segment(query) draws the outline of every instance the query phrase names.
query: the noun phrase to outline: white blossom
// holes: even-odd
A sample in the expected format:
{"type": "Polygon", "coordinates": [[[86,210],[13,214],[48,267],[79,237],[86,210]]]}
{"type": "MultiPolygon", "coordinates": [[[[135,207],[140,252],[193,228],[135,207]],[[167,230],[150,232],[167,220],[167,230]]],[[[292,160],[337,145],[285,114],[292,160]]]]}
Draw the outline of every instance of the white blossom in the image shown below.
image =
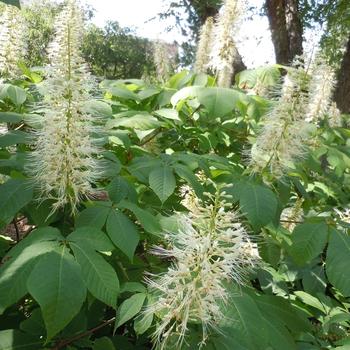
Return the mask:
{"type": "Polygon", "coordinates": [[[173,70],[174,62],[174,58],[170,50],[169,44],[165,43],[165,42],[160,40],[155,40],[153,47],[154,65],[155,63],[157,77],[159,81],[163,82],[167,81],[170,77],[173,70]]]}
{"type": "Polygon", "coordinates": [[[284,80],[280,97],[275,103],[269,114],[265,118],[263,127],[251,151],[250,165],[253,172],[260,172],[267,168],[272,175],[278,178],[283,176],[289,168],[293,167],[295,161],[303,157],[306,150],[306,143],[312,126],[305,121],[305,113],[307,82],[307,75],[302,67],[297,69],[290,69],[284,80]]]}
{"type": "Polygon", "coordinates": [[[93,156],[98,152],[90,137],[91,133],[94,129],[92,125],[92,118],[87,112],[85,107],[87,101],[91,100],[90,92],[94,87],[94,80],[90,75],[85,64],[80,55],[80,48],[84,28],[82,12],[73,0],[70,0],[59,15],[55,26],[56,32],[55,38],[49,48],[49,55],[51,63],[48,69],[48,75],[42,87],[44,94],[43,106],[39,106],[45,113],[42,129],[38,131],[38,135],[32,168],[43,199],[50,198],[55,200],[54,210],[67,205],[74,211],[81,197],[92,195],[93,191],[91,185],[98,177],[99,170],[93,156]]]}
{"type": "Polygon", "coordinates": [[[16,7],[11,5],[6,5],[0,17],[0,75],[10,78],[16,78],[20,73],[18,63],[24,58],[26,51],[26,44],[25,40],[26,28],[25,22],[20,10],[16,7]]]}
{"type": "Polygon", "coordinates": [[[208,17],[205,23],[202,27],[200,33],[200,39],[198,45],[196,54],[195,69],[195,73],[206,73],[208,68],[209,62],[211,46],[213,41],[213,33],[214,21],[212,17],[208,17]]]}
{"type": "Polygon", "coordinates": [[[333,93],[336,84],[335,73],[332,67],[331,67],[322,61],[316,59],[315,65],[311,72],[311,78],[309,93],[309,103],[307,109],[306,121],[311,122],[317,122],[318,120],[326,115],[330,107],[332,101],[333,93]]]}
{"type": "Polygon", "coordinates": [[[329,108],[327,113],[328,117],[328,122],[330,127],[334,128],[335,127],[341,127],[342,125],[342,120],[341,113],[337,106],[336,102],[332,102],[329,108]]]}
{"type": "Polygon", "coordinates": [[[223,87],[230,87],[232,78],[234,74],[233,64],[238,53],[234,39],[234,33],[237,29],[237,25],[242,11],[242,4],[241,0],[225,0],[224,5],[219,15],[214,31],[214,42],[212,51],[210,57],[210,67],[216,72],[218,81],[218,86],[223,87]]]}
{"type": "MultiPolygon", "coordinates": [[[[175,339],[175,347],[180,349],[189,330],[190,323],[198,323],[202,325],[202,341],[199,347],[204,344],[208,336],[208,330],[212,327],[216,328],[224,316],[220,304],[228,302],[229,293],[225,286],[229,281],[242,285],[246,282],[247,273],[253,269],[259,261],[259,256],[256,244],[252,243],[246,230],[239,220],[239,215],[234,211],[229,209],[230,205],[225,202],[225,194],[218,191],[215,195],[207,194],[209,200],[204,202],[197,198],[197,205],[195,211],[191,211],[187,214],[178,214],[178,230],[174,232],[168,232],[166,236],[168,247],[155,247],[153,253],[173,261],[165,274],[157,275],[151,275],[147,280],[151,293],[155,296],[155,301],[149,305],[145,311],[146,314],[155,314],[159,318],[153,337],[156,346],[161,349],[166,349],[175,339]]],[[[188,192],[192,199],[194,194],[188,192]]],[[[192,206],[187,209],[192,210],[192,206]]]]}

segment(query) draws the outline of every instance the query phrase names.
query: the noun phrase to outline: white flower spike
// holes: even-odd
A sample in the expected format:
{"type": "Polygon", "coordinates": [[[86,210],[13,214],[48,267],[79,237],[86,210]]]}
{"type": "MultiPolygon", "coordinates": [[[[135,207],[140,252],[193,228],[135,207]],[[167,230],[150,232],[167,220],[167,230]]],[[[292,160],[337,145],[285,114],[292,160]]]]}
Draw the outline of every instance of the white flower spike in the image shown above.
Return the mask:
{"type": "Polygon", "coordinates": [[[211,47],[213,40],[212,35],[213,37],[213,32],[214,22],[213,17],[208,17],[205,23],[201,29],[200,38],[197,49],[196,56],[195,69],[194,69],[196,73],[206,73],[209,65],[210,53],[211,47]]]}
{"type": "Polygon", "coordinates": [[[49,49],[50,65],[47,78],[43,85],[44,97],[43,106],[40,107],[45,113],[42,129],[38,133],[36,148],[34,154],[33,171],[43,199],[50,198],[55,200],[54,211],[69,204],[73,213],[82,197],[91,196],[94,192],[91,185],[98,177],[99,170],[93,157],[98,151],[91,140],[90,135],[94,129],[92,125],[92,118],[86,111],[86,102],[92,99],[90,93],[96,85],[80,55],[80,47],[84,28],[82,12],[74,1],[70,0],[59,15],[56,24],[56,36],[49,49]]]}
{"type": "MultiPolygon", "coordinates": [[[[144,312],[148,314],[155,314],[160,318],[153,336],[156,347],[160,349],[165,349],[171,344],[180,349],[189,330],[190,323],[202,324],[202,341],[199,346],[204,345],[207,338],[209,328],[217,326],[224,316],[219,304],[228,302],[229,294],[225,285],[229,281],[242,285],[246,282],[247,273],[253,269],[259,261],[259,255],[256,245],[252,243],[236,212],[229,209],[230,205],[225,200],[225,193],[220,192],[220,187],[215,195],[207,194],[209,200],[205,203],[198,199],[196,209],[186,214],[178,214],[178,224],[179,228],[177,232],[168,232],[167,237],[169,248],[156,247],[153,252],[158,255],[173,260],[172,264],[165,273],[159,276],[154,275],[147,279],[150,290],[155,295],[155,302],[151,303],[144,312]]],[[[195,195],[191,191],[186,194],[191,197],[186,203],[192,203],[195,195]]]]}
{"type": "Polygon", "coordinates": [[[234,33],[237,29],[237,25],[242,11],[242,0],[225,0],[224,5],[219,15],[215,29],[213,49],[211,53],[210,66],[217,73],[218,87],[230,87],[232,78],[234,74],[233,65],[237,54],[237,50],[234,38],[234,33]]]}
{"type": "Polygon", "coordinates": [[[11,5],[6,5],[3,12],[0,17],[0,76],[7,78],[17,78],[20,74],[18,63],[24,58],[26,51],[26,44],[25,40],[26,26],[20,10],[16,7],[11,5]]]}

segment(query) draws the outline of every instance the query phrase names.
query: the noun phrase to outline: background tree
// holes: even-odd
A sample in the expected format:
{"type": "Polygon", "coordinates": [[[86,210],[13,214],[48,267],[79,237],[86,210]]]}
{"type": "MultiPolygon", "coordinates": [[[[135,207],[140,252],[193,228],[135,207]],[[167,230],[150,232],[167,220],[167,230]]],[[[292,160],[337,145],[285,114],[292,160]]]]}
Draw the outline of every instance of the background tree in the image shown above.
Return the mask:
{"type": "Polygon", "coordinates": [[[108,22],[103,29],[91,24],[84,39],[83,48],[83,54],[85,59],[91,66],[93,73],[98,76],[103,76],[107,78],[123,78],[128,77],[137,78],[141,78],[144,73],[149,74],[154,72],[153,53],[152,43],[150,40],[136,36],[132,29],[121,27],[118,22],[108,22]]]}

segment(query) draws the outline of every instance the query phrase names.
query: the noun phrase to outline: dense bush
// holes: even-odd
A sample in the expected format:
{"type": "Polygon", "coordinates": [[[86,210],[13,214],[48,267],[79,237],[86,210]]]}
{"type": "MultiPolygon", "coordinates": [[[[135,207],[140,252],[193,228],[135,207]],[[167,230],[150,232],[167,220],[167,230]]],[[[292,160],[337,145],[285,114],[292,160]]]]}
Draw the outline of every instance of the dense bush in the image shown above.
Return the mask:
{"type": "Polygon", "coordinates": [[[104,80],[98,85],[80,58],[81,17],[73,2],[59,16],[60,25],[50,52],[51,66],[41,74],[21,66],[24,74],[3,81],[0,87],[0,122],[7,126],[0,138],[0,227],[4,232],[13,227],[18,237],[0,236],[0,350],[21,349],[152,349],[233,349],[237,350],[300,349],[346,349],[349,345],[350,249],[349,178],[350,158],[347,121],[330,103],[331,73],[320,62],[309,73],[300,63],[295,67],[272,66],[239,73],[233,88],[217,87],[215,78],[206,74],[181,71],[162,84],[150,84],[140,80],[104,80]],[[26,229],[19,224],[25,220],[26,229]]]}

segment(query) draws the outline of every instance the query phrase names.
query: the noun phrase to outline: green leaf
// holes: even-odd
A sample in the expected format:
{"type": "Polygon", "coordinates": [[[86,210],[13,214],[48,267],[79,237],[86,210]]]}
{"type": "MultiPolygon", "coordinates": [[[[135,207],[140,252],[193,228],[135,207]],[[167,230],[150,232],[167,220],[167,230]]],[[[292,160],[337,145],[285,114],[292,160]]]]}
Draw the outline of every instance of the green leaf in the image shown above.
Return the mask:
{"type": "Polygon", "coordinates": [[[133,293],[139,292],[142,293],[146,293],[147,291],[145,287],[145,286],[138,282],[126,282],[121,286],[120,293],[130,292],[133,293]]]}
{"type": "Polygon", "coordinates": [[[116,329],[131,319],[140,312],[146,297],[146,294],[142,293],[137,293],[132,296],[124,301],[119,307],[117,312],[117,316],[115,328],[116,329]]]}
{"type": "Polygon", "coordinates": [[[136,318],[134,322],[134,329],[137,335],[141,335],[147,331],[151,326],[153,321],[153,314],[149,313],[150,314],[145,314],[140,317],[136,318]]]}
{"type": "Polygon", "coordinates": [[[147,211],[139,207],[135,204],[130,202],[124,201],[122,201],[119,206],[119,207],[127,209],[133,212],[137,219],[140,223],[143,228],[148,232],[155,235],[158,235],[162,230],[161,226],[157,218],[147,211]]]}
{"type": "Polygon", "coordinates": [[[1,92],[1,97],[7,97],[17,106],[21,106],[26,100],[27,99],[25,90],[17,86],[11,85],[9,84],[5,86],[1,92]]]}
{"type": "Polygon", "coordinates": [[[5,263],[0,267],[0,314],[4,313],[4,310],[22,298],[27,294],[27,279],[39,257],[44,254],[58,247],[58,243],[54,241],[49,242],[43,241],[38,241],[22,249],[21,251],[12,249],[4,259],[5,263]]]}
{"type": "Polygon", "coordinates": [[[180,164],[175,164],[174,169],[178,176],[185,180],[193,189],[197,195],[199,197],[203,195],[203,191],[204,191],[203,187],[196,176],[190,171],[187,167],[180,164]]]}
{"type": "Polygon", "coordinates": [[[222,117],[233,111],[234,108],[239,107],[239,103],[246,103],[250,100],[244,93],[231,89],[212,87],[208,87],[190,86],[182,89],[172,96],[171,103],[175,106],[181,101],[192,97],[196,97],[201,104],[205,106],[210,116],[214,117],[222,117]]]}
{"type": "Polygon", "coordinates": [[[161,109],[154,112],[157,116],[159,116],[168,119],[181,121],[180,117],[179,119],[179,114],[177,110],[173,109],[161,109]]]}
{"type": "Polygon", "coordinates": [[[226,313],[227,333],[230,338],[234,338],[236,342],[237,342],[243,346],[248,350],[259,350],[267,348],[268,335],[266,326],[263,321],[261,313],[258,308],[253,299],[248,294],[237,295],[233,294],[229,299],[229,303],[226,308],[226,313]]]}
{"type": "Polygon", "coordinates": [[[92,227],[100,229],[105,225],[108,216],[111,210],[111,208],[102,206],[98,206],[94,207],[88,208],[84,210],[79,214],[75,224],[77,228],[82,227],[92,227]]]}
{"type": "Polygon", "coordinates": [[[292,331],[298,332],[302,332],[310,330],[311,326],[307,318],[307,314],[301,311],[288,302],[287,300],[277,296],[263,295],[254,298],[257,304],[263,315],[270,319],[277,321],[277,323],[282,324],[286,326],[292,331]]]}
{"type": "Polygon", "coordinates": [[[115,350],[115,348],[112,341],[107,337],[104,337],[97,339],[94,344],[93,350],[115,350]]]}
{"type": "Polygon", "coordinates": [[[326,244],[328,235],[328,226],[323,222],[318,223],[306,223],[296,226],[291,236],[292,244],[288,249],[288,251],[291,255],[295,262],[300,265],[304,265],[308,263],[313,259],[317,257],[323,250],[326,244]]]}
{"type": "Polygon", "coordinates": [[[273,221],[276,216],[277,206],[277,199],[274,193],[269,189],[265,187],[258,185],[246,183],[237,185],[239,191],[238,195],[240,202],[241,207],[241,211],[246,214],[247,217],[254,230],[257,230],[264,226],[273,221]]]}
{"type": "Polygon", "coordinates": [[[98,229],[94,227],[89,227],[81,227],[72,232],[67,238],[67,240],[71,241],[78,244],[84,243],[90,245],[95,251],[108,252],[113,251],[115,248],[105,233],[98,229]]]}
{"type": "Polygon", "coordinates": [[[80,267],[64,245],[59,252],[53,251],[47,254],[41,258],[32,271],[27,282],[28,291],[40,306],[47,331],[47,340],[51,339],[64,328],[66,327],[79,312],[86,297],[86,287],[81,275],[81,271],[80,267]]]}
{"type": "Polygon", "coordinates": [[[89,100],[85,106],[87,114],[88,113],[94,117],[103,118],[108,118],[112,117],[112,108],[109,104],[102,101],[93,100],[89,100]]]}
{"type": "Polygon", "coordinates": [[[114,203],[118,203],[122,200],[127,197],[129,190],[129,184],[123,177],[119,176],[115,178],[111,181],[111,183],[105,188],[108,192],[110,200],[114,202],[114,203]]]}
{"type": "Polygon", "coordinates": [[[328,313],[327,306],[322,303],[315,297],[303,291],[295,291],[294,293],[303,303],[319,310],[325,314],[327,314],[328,313]]]}
{"type": "Polygon", "coordinates": [[[117,274],[111,265],[107,263],[103,257],[97,253],[88,245],[81,242],[78,244],[73,243],[70,245],[74,253],[75,257],[81,268],[83,278],[86,284],[88,289],[93,296],[108,305],[116,308],[117,297],[119,292],[119,282],[117,274]]]}
{"type": "Polygon", "coordinates": [[[17,330],[4,330],[0,332],[0,350],[36,350],[41,349],[43,345],[43,341],[37,338],[23,333],[17,330]]]}
{"type": "Polygon", "coordinates": [[[122,127],[141,130],[150,130],[155,129],[162,126],[162,122],[161,122],[156,118],[149,114],[142,114],[141,113],[128,117],[119,117],[108,121],[105,128],[109,129],[122,127]]]}
{"type": "Polygon", "coordinates": [[[18,113],[10,112],[0,112],[0,122],[5,123],[14,123],[12,124],[18,123],[23,120],[23,115],[18,113]]]}
{"type": "Polygon", "coordinates": [[[108,88],[108,92],[113,96],[128,100],[140,101],[138,100],[140,100],[139,96],[126,88],[125,86],[121,85],[117,87],[110,87],[108,88]]]}
{"type": "Polygon", "coordinates": [[[2,148],[12,146],[18,144],[29,144],[31,141],[30,135],[28,133],[18,130],[12,130],[8,132],[0,137],[0,148],[2,148]]]}
{"type": "Polygon", "coordinates": [[[10,179],[4,184],[0,186],[0,199],[1,197],[0,206],[0,221],[6,221],[10,218],[13,218],[19,211],[21,209],[32,200],[33,196],[33,189],[28,181],[20,179],[10,179]]]}
{"type": "Polygon", "coordinates": [[[109,236],[115,245],[132,261],[137,246],[139,241],[139,234],[136,226],[130,220],[128,217],[118,210],[112,210],[107,219],[107,224],[106,228],[109,236]]]}
{"type": "Polygon", "coordinates": [[[342,232],[332,229],[330,233],[330,238],[326,261],[326,270],[328,278],[331,284],[336,288],[346,297],[350,297],[350,268],[349,270],[350,262],[350,237],[342,232]]]}
{"type": "Polygon", "coordinates": [[[174,191],[176,187],[176,180],[172,169],[168,166],[163,166],[159,168],[152,171],[149,175],[149,183],[151,188],[155,193],[163,204],[174,191]]]}

